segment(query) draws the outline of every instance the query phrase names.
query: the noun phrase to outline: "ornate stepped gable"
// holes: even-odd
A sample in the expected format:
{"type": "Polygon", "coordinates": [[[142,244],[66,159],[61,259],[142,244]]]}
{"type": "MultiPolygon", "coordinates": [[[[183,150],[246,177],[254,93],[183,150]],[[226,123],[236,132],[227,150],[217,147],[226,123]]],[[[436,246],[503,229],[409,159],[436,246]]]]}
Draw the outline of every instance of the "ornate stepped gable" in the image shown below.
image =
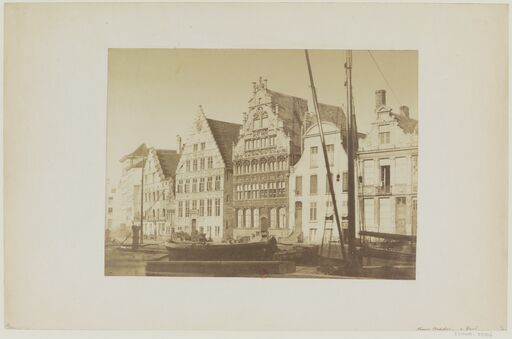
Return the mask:
{"type": "Polygon", "coordinates": [[[260,77],[259,82],[253,82],[253,95],[248,104],[249,111],[244,114],[243,123],[243,127],[240,131],[240,138],[238,143],[235,148],[235,157],[242,156],[248,151],[251,152],[259,148],[262,153],[269,145],[265,139],[265,144],[260,143],[260,138],[275,137],[271,142],[276,142],[275,146],[283,152],[290,153],[300,153],[301,126],[304,116],[307,111],[307,101],[304,99],[280,93],[267,88],[267,81],[260,77]],[[259,144],[255,147],[247,148],[243,140],[250,140],[255,139],[259,144]],[[286,141],[283,139],[290,139],[286,141]]]}

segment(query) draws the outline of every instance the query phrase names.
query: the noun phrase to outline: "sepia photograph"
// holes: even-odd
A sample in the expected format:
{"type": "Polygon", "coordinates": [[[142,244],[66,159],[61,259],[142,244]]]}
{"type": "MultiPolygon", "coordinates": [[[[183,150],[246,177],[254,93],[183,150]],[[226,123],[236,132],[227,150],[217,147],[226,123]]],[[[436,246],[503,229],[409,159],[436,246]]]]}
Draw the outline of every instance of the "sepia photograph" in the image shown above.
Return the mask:
{"type": "Polygon", "coordinates": [[[413,50],[262,50],[237,49],[108,49],[107,166],[105,236],[105,275],[319,278],[415,279],[418,224],[418,52],[413,50]]]}
{"type": "Polygon", "coordinates": [[[245,2],[206,2],[196,3],[175,2],[123,3],[11,3],[4,5],[4,206],[3,259],[4,271],[4,333],[11,337],[39,332],[45,335],[83,336],[82,330],[94,330],[98,335],[136,337],[199,334],[206,337],[261,336],[263,330],[272,337],[344,336],[373,337],[487,336],[508,336],[509,172],[509,6],[504,4],[245,2]]]}

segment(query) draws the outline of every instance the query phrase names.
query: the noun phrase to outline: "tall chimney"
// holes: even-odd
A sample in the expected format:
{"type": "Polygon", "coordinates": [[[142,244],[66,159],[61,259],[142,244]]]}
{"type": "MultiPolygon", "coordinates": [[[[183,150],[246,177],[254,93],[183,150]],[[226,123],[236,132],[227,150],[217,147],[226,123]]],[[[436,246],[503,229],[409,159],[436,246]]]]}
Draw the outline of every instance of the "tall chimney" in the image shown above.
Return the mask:
{"type": "Polygon", "coordinates": [[[177,138],[177,153],[180,154],[181,154],[182,150],[182,139],[180,135],[177,135],[176,140],[177,138]]]}
{"type": "Polygon", "coordinates": [[[386,91],[383,89],[379,90],[378,89],[375,93],[375,102],[376,108],[379,108],[381,106],[385,106],[386,104],[386,91]]]}
{"type": "Polygon", "coordinates": [[[407,117],[408,118],[410,117],[409,112],[409,107],[407,106],[401,106],[400,109],[400,114],[407,117]]]}

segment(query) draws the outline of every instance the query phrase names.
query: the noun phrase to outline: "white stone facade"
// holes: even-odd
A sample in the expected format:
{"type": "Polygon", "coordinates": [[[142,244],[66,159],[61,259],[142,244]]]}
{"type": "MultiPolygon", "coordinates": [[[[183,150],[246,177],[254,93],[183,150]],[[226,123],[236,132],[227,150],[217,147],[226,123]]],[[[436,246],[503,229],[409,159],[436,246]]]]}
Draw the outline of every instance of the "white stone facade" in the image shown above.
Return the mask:
{"type": "Polygon", "coordinates": [[[418,125],[416,120],[410,118],[408,108],[402,105],[400,113],[393,113],[391,109],[385,105],[385,91],[381,90],[376,92],[376,98],[375,121],[369,134],[359,143],[358,160],[358,173],[359,179],[358,190],[359,204],[362,217],[358,225],[362,230],[385,233],[412,235],[416,235],[417,223],[417,191],[418,169],[418,125]]]}
{"type": "MultiPolygon", "coordinates": [[[[303,241],[307,243],[320,244],[325,236],[326,241],[339,239],[332,201],[327,178],[327,174],[318,125],[314,124],[306,131],[304,137],[302,158],[292,167],[289,181],[290,193],[290,224],[296,228],[295,234],[301,232],[303,241]]],[[[346,228],[347,207],[347,191],[348,187],[347,172],[347,156],[342,144],[340,128],[333,123],[323,121],[322,125],[331,173],[333,181],[338,211],[342,225],[346,228]]]]}

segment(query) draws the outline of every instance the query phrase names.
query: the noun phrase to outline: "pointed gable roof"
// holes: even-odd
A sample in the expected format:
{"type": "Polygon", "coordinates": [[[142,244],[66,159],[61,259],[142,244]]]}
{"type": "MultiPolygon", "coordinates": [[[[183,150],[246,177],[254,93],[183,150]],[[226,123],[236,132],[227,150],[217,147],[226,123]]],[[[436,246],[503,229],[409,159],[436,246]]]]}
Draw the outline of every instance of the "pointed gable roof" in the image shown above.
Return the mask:
{"type": "Polygon", "coordinates": [[[156,150],[156,154],[161,168],[165,178],[175,176],[177,166],[179,162],[180,156],[175,150],[156,150]]]}
{"type": "Polygon", "coordinates": [[[148,152],[148,149],[145,144],[146,143],[142,143],[137,149],[130,153],[124,156],[120,159],[120,162],[122,162],[129,158],[138,157],[143,157],[147,156],[148,152]]]}
{"type": "Polygon", "coordinates": [[[206,119],[225,164],[226,168],[232,168],[232,153],[233,145],[238,139],[240,129],[242,125],[238,124],[221,121],[210,119],[206,119]]]}

